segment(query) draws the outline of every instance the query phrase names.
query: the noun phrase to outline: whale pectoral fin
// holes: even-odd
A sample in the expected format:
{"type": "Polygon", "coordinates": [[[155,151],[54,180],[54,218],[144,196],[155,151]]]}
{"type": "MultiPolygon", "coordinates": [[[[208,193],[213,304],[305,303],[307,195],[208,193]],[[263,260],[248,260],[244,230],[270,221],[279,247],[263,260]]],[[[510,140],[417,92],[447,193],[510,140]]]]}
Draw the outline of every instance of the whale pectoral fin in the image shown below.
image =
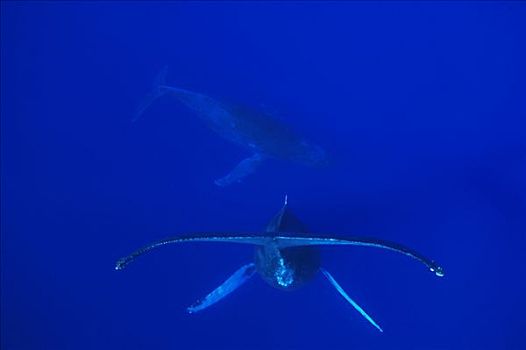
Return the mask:
{"type": "Polygon", "coordinates": [[[236,182],[240,182],[243,178],[249,175],[254,172],[264,159],[265,157],[259,153],[255,153],[255,154],[248,158],[244,159],[239,163],[236,166],[232,171],[223,177],[219,179],[215,180],[215,184],[219,186],[224,187],[232,184],[236,182]]]}
{"type": "Polygon", "coordinates": [[[187,308],[188,313],[194,313],[202,310],[216,303],[231,293],[245,283],[255,272],[255,263],[251,263],[243,266],[239,269],[231,276],[219,286],[211,292],[208,295],[191,306],[187,308]]]}
{"type": "Polygon", "coordinates": [[[355,302],[343,289],[339,284],[332,276],[329,272],[322,268],[321,270],[324,275],[340,294],[343,297],[368,321],[381,332],[383,332],[382,328],[355,302]]]}

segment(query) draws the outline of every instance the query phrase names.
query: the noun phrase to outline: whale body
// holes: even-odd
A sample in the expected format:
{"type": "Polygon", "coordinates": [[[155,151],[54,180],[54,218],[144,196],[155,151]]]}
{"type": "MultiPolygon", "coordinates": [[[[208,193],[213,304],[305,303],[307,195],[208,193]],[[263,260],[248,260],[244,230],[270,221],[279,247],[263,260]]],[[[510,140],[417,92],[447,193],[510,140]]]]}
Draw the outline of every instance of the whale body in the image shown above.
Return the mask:
{"type": "Polygon", "coordinates": [[[323,165],[327,162],[326,154],[322,148],[306,141],[285,124],[274,118],[270,115],[261,111],[225,102],[200,93],[176,87],[165,85],[166,67],[160,74],[152,91],[138,109],[134,121],[138,119],[154,101],[163,96],[168,95],[173,96],[195,113],[209,128],[225,139],[240,146],[250,152],[250,156],[243,160],[226,175],[216,180],[215,183],[220,186],[227,186],[240,181],[250,174],[254,172],[265,159],[274,158],[291,161],[311,166],[323,165]]]}
{"type": "Polygon", "coordinates": [[[441,266],[414,250],[396,243],[373,238],[329,236],[308,233],[303,223],[298,220],[288,207],[286,199],[284,205],[268,224],[265,231],[246,234],[216,234],[212,233],[183,235],[165,239],[149,244],[118,260],[115,266],[115,270],[123,270],[138,257],[156,248],[169,244],[174,244],[196,242],[223,242],[255,245],[254,261],[242,266],[237,270],[219,286],[186,309],[191,314],[205,309],[223,299],[241,286],[257,273],[272,287],[282,290],[294,290],[304,285],[321,272],[342,297],[348,302],[371,324],[380,331],[384,330],[354,301],[328,271],[321,266],[320,247],[327,245],[335,245],[342,246],[347,245],[374,247],[393,251],[410,257],[421,263],[436,275],[440,277],[444,276],[444,271],[441,266]]]}

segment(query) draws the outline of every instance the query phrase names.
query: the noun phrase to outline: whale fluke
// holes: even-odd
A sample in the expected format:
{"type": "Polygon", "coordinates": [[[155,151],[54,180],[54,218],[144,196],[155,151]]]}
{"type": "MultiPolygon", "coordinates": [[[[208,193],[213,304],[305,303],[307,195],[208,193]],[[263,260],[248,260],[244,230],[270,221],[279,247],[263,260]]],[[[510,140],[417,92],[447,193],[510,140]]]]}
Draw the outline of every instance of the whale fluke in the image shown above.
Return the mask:
{"type": "Polygon", "coordinates": [[[429,259],[418,252],[412,249],[394,242],[372,238],[364,237],[344,237],[332,236],[330,237],[305,235],[301,236],[293,233],[291,236],[278,236],[274,238],[278,243],[279,247],[283,248],[315,245],[313,246],[332,245],[347,245],[371,247],[394,251],[412,258],[423,264],[438,277],[443,277],[445,273],[443,268],[434,261],[429,259]]]}
{"type": "Polygon", "coordinates": [[[143,99],[137,108],[133,118],[132,117],[132,122],[136,122],[143,114],[149,107],[153,102],[165,94],[166,94],[166,90],[161,87],[165,85],[166,77],[168,70],[168,66],[164,66],[161,70],[156,77],[154,82],[153,87],[149,94],[143,99]]]}
{"type": "Polygon", "coordinates": [[[115,270],[122,270],[125,268],[138,257],[154,249],[165,245],[179,243],[202,242],[212,242],[235,243],[258,245],[264,245],[270,238],[266,236],[236,235],[212,234],[197,234],[174,237],[163,239],[149,244],[118,260],[115,265],[115,270]]]}
{"type": "Polygon", "coordinates": [[[295,233],[279,232],[279,236],[273,236],[265,232],[256,233],[240,235],[216,234],[204,234],[186,235],[164,239],[152,243],[141,248],[127,256],[118,260],[115,266],[115,270],[121,270],[126,267],[138,257],[150,251],[155,248],[169,244],[192,242],[212,242],[235,243],[258,245],[263,245],[271,243],[279,249],[298,247],[332,245],[349,245],[371,247],[389,250],[408,256],[418,261],[423,264],[438,277],[443,277],[445,273],[441,266],[414,250],[396,243],[384,240],[362,237],[337,237],[309,236],[302,234],[295,233]]]}

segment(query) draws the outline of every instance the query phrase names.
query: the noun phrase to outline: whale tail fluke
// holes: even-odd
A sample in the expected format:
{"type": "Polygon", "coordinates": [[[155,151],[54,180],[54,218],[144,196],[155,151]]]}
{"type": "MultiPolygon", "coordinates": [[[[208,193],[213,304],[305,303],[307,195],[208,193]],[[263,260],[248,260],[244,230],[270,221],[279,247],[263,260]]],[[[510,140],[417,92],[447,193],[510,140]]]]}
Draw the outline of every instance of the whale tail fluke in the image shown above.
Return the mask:
{"type": "Polygon", "coordinates": [[[145,97],[139,105],[133,117],[132,122],[136,122],[142,115],[146,109],[148,109],[151,104],[156,100],[167,93],[167,90],[162,88],[166,83],[166,77],[168,70],[168,66],[164,66],[161,70],[157,75],[154,83],[152,91],[145,97]]]}

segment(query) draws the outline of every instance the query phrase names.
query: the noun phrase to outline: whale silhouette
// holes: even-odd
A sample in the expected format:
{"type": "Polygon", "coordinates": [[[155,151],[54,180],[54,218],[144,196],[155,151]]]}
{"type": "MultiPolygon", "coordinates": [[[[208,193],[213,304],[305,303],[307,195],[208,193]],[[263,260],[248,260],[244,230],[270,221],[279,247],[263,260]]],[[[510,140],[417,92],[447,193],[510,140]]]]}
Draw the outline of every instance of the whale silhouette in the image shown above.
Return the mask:
{"type": "Polygon", "coordinates": [[[255,246],[255,254],[254,261],[242,266],[218,287],[194,304],[187,308],[188,313],[194,313],[205,309],[221,300],[242,285],[257,272],[270,286],[283,290],[292,290],[300,287],[310,280],[320,271],[340,294],[348,302],[368,321],[379,330],[383,332],[382,328],[349,296],[329,272],[321,266],[319,247],[326,245],[350,245],[381,248],[397,252],[410,257],[423,264],[438,277],[444,276],[444,269],[433,261],[411,249],[392,242],[371,238],[355,237],[325,236],[306,233],[306,228],[291,211],[286,200],[282,208],[272,219],[264,232],[249,234],[216,234],[212,233],[184,235],[165,239],[151,243],[116,261],[115,270],[123,270],[138,257],[156,248],[169,244],[195,242],[222,242],[250,244],[255,246]]]}
{"type": "Polygon", "coordinates": [[[133,120],[138,120],[153,102],[164,95],[170,95],[175,97],[200,117],[208,127],[225,139],[246,149],[253,154],[241,161],[226,175],[214,181],[219,186],[227,186],[240,181],[255,171],[264,160],[270,158],[277,158],[313,166],[325,164],[327,160],[326,154],[323,149],[306,141],[286,125],[264,112],[255,110],[238,105],[229,104],[200,93],[166,85],[165,81],[167,66],[159,74],[155,81],[154,88],[139,107],[133,120]]]}

